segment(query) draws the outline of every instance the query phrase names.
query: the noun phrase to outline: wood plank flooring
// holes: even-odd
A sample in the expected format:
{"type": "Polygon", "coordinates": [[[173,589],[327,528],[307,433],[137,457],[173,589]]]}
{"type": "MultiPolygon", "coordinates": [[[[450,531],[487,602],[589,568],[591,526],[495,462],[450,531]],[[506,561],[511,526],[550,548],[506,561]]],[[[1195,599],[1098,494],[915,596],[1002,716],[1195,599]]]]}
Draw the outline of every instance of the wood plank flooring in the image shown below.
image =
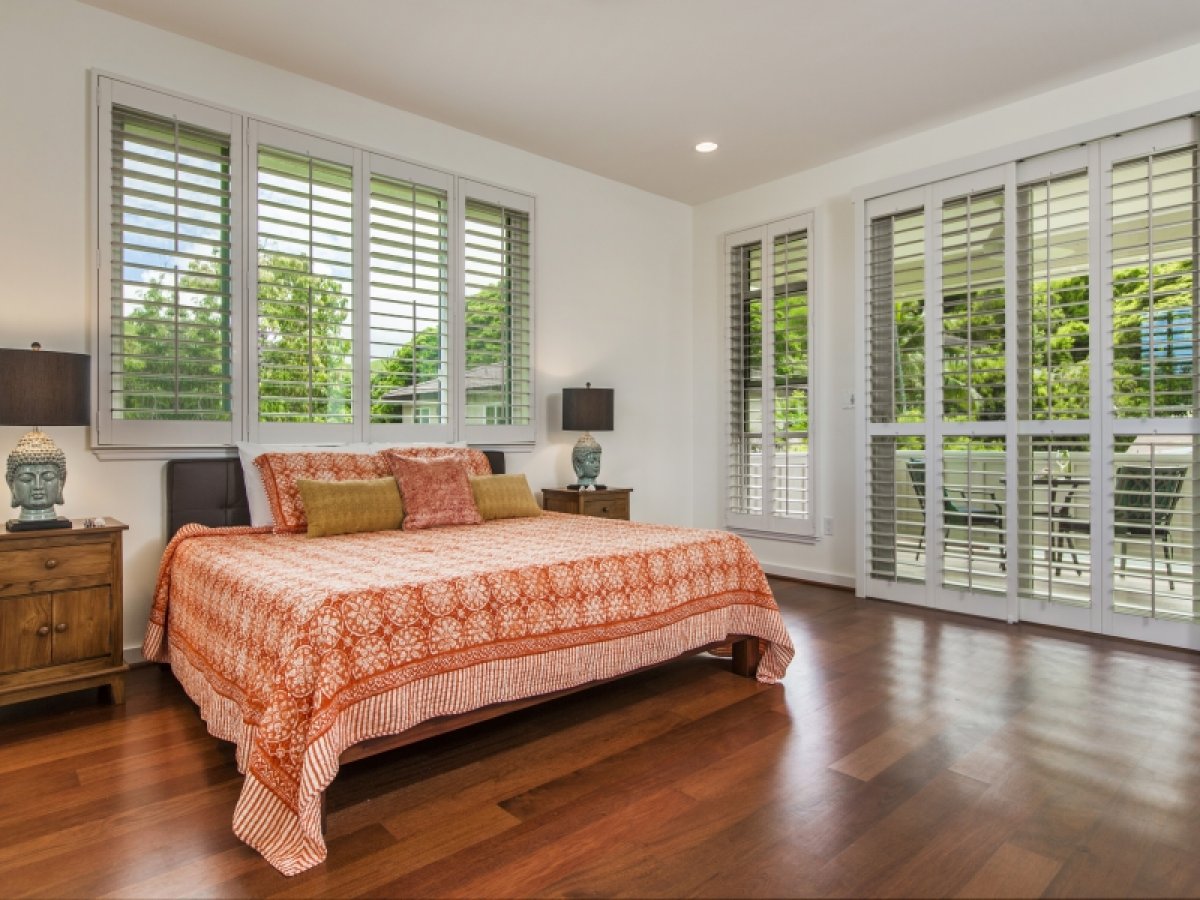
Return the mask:
{"type": "Polygon", "coordinates": [[[730,675],[725,661],[699,657],[346,767],[331,789],[327,863],[295,878],[285,879],[234,838],[229,827],[240,784],[231,747],[212,739],[170,674],[151,666],[131,673],[125,707],[100,706],[92,691],[0,709],[0,894],[13,897],[628,896],[1130,897],[1200,895],[1200,656],[1027,626],[1016,627],[854,598],[845,592],[775,580],[774,586],[799,652],[784,685],[767,687],[730,675]]]}

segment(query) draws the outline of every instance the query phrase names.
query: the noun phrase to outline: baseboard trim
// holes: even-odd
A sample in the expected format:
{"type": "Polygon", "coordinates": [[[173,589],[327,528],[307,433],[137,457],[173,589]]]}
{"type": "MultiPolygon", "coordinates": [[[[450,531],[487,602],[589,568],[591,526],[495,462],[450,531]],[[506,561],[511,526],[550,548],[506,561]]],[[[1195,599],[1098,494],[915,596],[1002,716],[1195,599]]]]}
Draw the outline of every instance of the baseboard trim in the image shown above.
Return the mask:
{"type": "Polygon", "coordinates": [[[854,589],[856,580],[851,576],[805,569],[797,567],[770,563],[762,563],[762,568],[767,574],[798,581],[847,589],[854,589]]]}
{"type": "Polygon", "coordinates": [[[123,658],[127,665],[134,666],[146,665],[147,661],[143,654],[142,647],[138,646],[134,647],[128,647],[123,650],[123,658]]]}

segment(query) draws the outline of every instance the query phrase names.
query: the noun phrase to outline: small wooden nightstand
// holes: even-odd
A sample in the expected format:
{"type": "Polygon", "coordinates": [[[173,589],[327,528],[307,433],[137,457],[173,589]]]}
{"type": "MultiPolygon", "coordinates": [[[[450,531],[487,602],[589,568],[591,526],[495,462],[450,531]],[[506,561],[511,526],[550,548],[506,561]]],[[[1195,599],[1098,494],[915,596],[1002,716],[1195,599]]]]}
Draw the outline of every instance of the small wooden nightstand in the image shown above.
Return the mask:
{"type": "Polygon", "coordinates": [[[607,488],[602,490],[582,491],[563,489],[542,489],[544,508],[548,511],[624,520],[630,519],[630,495],[633,489],[629,488],[607,488]]]}
{"type": "Polygon", "coordinates": [[[122,535],[127,526],[109,517],[103,527],[84,528],[80,519],[69,529],[17,532],[0,531],[0,705],[91,687],[104,687],[106,696],[114,703],[123,703],[125,671],[122,642],[122,576],[123,572],[122,535]]]}

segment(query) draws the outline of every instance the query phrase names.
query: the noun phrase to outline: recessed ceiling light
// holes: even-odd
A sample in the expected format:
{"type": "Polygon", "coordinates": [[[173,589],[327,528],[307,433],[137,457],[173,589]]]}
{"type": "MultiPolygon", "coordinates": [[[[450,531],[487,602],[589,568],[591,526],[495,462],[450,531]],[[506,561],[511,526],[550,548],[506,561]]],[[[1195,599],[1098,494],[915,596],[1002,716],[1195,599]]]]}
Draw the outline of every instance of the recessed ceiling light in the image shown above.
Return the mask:
{"type": "Polygon", "coordinates": [[[718,144],[710,141],[704,141],[695,145],[695,150],[700,153],[710,153],[718,149],[718,144]]]}

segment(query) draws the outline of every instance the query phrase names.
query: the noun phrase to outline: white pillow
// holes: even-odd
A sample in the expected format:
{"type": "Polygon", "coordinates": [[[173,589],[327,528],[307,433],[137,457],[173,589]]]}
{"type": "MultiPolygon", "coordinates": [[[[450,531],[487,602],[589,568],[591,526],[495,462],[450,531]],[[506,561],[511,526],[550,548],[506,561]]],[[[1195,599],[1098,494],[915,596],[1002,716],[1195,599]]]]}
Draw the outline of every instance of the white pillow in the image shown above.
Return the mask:
{"type": "Polygon", "coordinates": [[[465,441],[448,444],[441,442],[388,442],[314,445],[280,444],[262,444],[240,441],[236,444],[243,472],[250,515],[250,525],[257,527],[274,525],[274,521],[259,469],[253,464],[256,458],[265,453],[336,452],[362,454],[376,453],[388,448],[398,447],[445,446],[467,446],[465,441]]]}

